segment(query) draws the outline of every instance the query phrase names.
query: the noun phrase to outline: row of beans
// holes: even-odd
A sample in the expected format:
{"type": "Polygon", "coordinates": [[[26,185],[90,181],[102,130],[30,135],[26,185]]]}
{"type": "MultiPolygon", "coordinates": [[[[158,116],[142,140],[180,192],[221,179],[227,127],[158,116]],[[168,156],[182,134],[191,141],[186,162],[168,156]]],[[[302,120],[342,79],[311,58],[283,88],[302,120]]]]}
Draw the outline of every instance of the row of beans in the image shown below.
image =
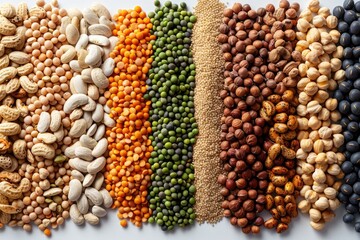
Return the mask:
{"type": "MultiPolygon", "coordinates": [[[[129,10],[119,10],[112,20],[108,10],[100,3],[82,11],[75,9],[59,9],[56,1],[51,5],[39,0],[36,7],[22,12],[24,19],[15,19],[16,9],[8,5],[0,7],[1,20],[15,29],[6,29],[0,26],[5,55],[1,59],[2,68],[16,68],[16,74],[2,77],[4,94],[1,108],[8,112],[16,104],[17,118],[0,112],[2,120],[0,143],[4,145],[1,158],[0,211],[0,223],[31,230],[32,221],[47,235],[51,234],[49,227],[56,228],[69,216],[78,226],[86,222],[95,225],[106,215],[106,207],[117,208],[121,226],[127,227],[127,219],[139,227],[145,222],[156,223],[165,231],[192,224],[196,221],[195,200],[207,196],[196,196],[196,173],[192,162],[194,147],[199,132],[194,103],[196,70],[193,58],[192,31],[195,24],[200,24],[184,3],[176,4],[167,1],[162,5],[156,0],[154,12],[147,14],[139,7],[129,10]],[[24,34],[19,46],[9,45],[7,35],[24,34]],[[25,51],[25,61],[12,56],[5,58],[15,50],[25,51]],[[17,132],[9,128],[22,123],[17,132]],[[28,71],[22,69],[24,63],[29,65],[28,71]]],[[[356,231],[360,231],[360,223],[356,219],[360,205],[360,144],[359,135],[360,70],[359,66],[360,4],[347,0],[333,11],[321,6],[318,0],[312,0],[300,14],[300,4],[281,0],[278,7],[271,4],[255,10],[247,4],[235,3],[232,8],[225,9],[218,36],[213,38],[222,53],[225,64],[223,89],[220,93],[224,109],[218,127],[221,131],[219,146],[220,156],[224,171],[212,185],[220,184],[223,201],[218,203],[224,210],[223,215],[230,218],[230,223],[241,228],[244,233],[259,233],[261,225],[280,233],[285,232],[299,211],[310,214],[310,226],[319,231],[336,216],[334,212],[343,202],[347,212],[343,222],[355,224],[356,231]],[[265,220],[262,214],[263,210],[270,211],[271,217],[265,220]]],[[[208,221],[204,214],[202,221],[208,221]]]]}

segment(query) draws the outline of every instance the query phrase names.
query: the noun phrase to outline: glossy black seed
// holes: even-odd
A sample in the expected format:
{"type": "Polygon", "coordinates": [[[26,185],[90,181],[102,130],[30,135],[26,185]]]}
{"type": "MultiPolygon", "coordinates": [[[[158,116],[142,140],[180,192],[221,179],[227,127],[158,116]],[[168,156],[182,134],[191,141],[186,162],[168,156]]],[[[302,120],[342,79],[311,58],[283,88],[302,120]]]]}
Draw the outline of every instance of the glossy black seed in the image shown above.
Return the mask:
{"type": "Polygon", "coordinates": [[[351,37],[351,41],[352,45],[355,45],[356,46],[360,44],[360,36],[356,35],[352,35],[351,37]]]}
{"type": "Polygon", "coordinates": [[[343,184],[340,188],[341,193],[343,193],[345,195],[350,196],[353,192],[353,190],[350,184],[343,184]]]}
{"type": "Polygon", "coordinates": [[[357,122],[353,121],[349,123],[347,127],[347,128],[350,132],[355,133],[359,130],[359,124],[357,122]]]}
{"type": "Polygon", "coordinates": [[[350,174],[353,170],[354,168],[352,162],[346,161],[342,164],[341,168],[342,170],[345,174],[350,174]]]}
{"type": "Polygon", "coordinates": [[[360,12],[360,3],[358,0],[355,4],[355,10],[358,12],[360,12]]]}
{"type": "Polygon", "coordinates": [[[353,189],[354,193],[355,193],[359,195],[360,195],[360,182],[357,182],[353,185],[353,189]]]}
{"type": "Polygon", "coordinates": [[[343,203],[345,204],[348,203],[348,196],[344,194],[341,192],[339,192],[337,196],[338,200],[343,203]]]}
{"type": "Polygon", "coordinates": [[[346,47],[345,49],[344,47],[343,54],[343,58],[344,56],[345,60],[348,60],[353,61],[353,56],[354,58],[353,53],[353,48],[351,47],[346,47]]]}
{"type": "Polygon", "coordinates": [[[350,173],[346,175],[345,175],[344,179],[343,179],[346,184],[353,185],[356,181],[357,183],[358,178],[357,180],[357,174],[354,172],[352,172],[350,173]]]}
{"type": "Polygon", "coordinates": [[[359,195],[355,193],[354,193],[350,196],[349,201],[349,202],[353,204],[354,205],[358,206],[360,199],[360,195],[359,195]]]}
{"type": "Polygon", "coordinates": [[[335,98],[339,101],[343,100],[344,98],[344,96],[340,90],[336,90],[333,94],[333,98],[335,98]]]}
{"type": "Polygon", "coordinates": [[[355,102],[351,103],[351,112],[356,115],[360,116],[360,102],[355,102]]]}
{"type": "Polygon", "coordinates": [[[345,12],[344,8],[340,6],[336,6],[333,10],[333,15],[340,19],[341,18],[343,17],[345,12]]]}
{"type": "Polygon", "coordinates": [[[357,80],[355,79],[359,78],[360,72],[357,68],[353,66],[349,66],[345,71],[345,75],[347,79],[353,80],[357,80]]]}
{"type": "Polygon", "coordinates": [[[339,41],[342,46],[345,47],[350,47],[351,45],[351,35],[347,32],[343,32],[345,33],[342,33],[340,37],[340,41],[339,41]]]}
{"type": "Polygon", "coordinates": [[[344,59],[344,61],[342,63],[342,69],[347,69],[349,67],[354,65],[354,61],[351,59],[344,59]]]}
{"type": "Polygon", "coordinates": [[[350,33],[353,34],[359,34],[360,32],[360,23],[357,19],[357,21],[353,21],[350,26],[350,33]]]}
{"type": "Polygon", "coordinates": [[[356,89],[352,89],[349,94],[349,99],[352,101],[360,101],[360,90],[356,89]]]}
{"type": "Polygon", "coordinates": [[[360,90],[360,79],[356,79],[353,84],[354,88],[355,88],[359,90],[360,90]]]}
{"type": "Polygon", "coordinates": [[[354,139],[354,135],[349,131],[344,131],[343,134],[345,141],[346,142],[348,142],[354,139]]]}
{"type": "Polygon", "coordinates": [[[349,114],[348,117],[348,118],[350,121],[354,121],[359,122],[360,120],[360,116],[357,116],[353,114],[349,114]]]}
{"type": "Polygon", "coordinates": [[[358,206],[355,205],[348,202],[346,203],[348,203],[345,208],[348,213],[352,214],[356,214],[358,211],[358,206]]]}
{"type": "Polygon", "coordinates": [[[344,100],[340,101],[340,102],[338,106],[338,110],[339,108],[340,113],[345,114],[346,114],[350,113],[351,109],[351,106],[349,102],[345,100],[344,100]]]}
{"type": "Polygon", "coordinates": [[[349,10],[351,10],[354,6],[354,0],[345,0],[343,3],[343,5],[344,9],[349,10]]]}
{"type": "Polygon", "coordinates": [[[355,152],[357,153],[352,154],[350,160],[352,162],[346,162],[346,172],[344,171],[344,167],[343,167],[345,163],[345,161],[342,165],[342,170],[343,170],[345,174],[350,173],[354,169],[353,165],[357,165],[360,166],[360,152],[355,152]]]}
{"type": "Polygon", "coordinates": [[[340,123],[343,128],[347,128],[347,126],[350,122],[351,121],[347,118],[342,118],[340,121],[340,123]]]}
{"type": "Polygon", "coordinates": [[[360,232],[360,222],[356,222],[354,226],[354,228],[356,232],[360,232]]]}
{"type": "Polygon", "coordinates": [[[339,21],[338,25],[338,29],[340,33],[345,33],[349,31],[349,24],[348,24],[344,21],[339,21]]]}
{"type": "Polygon", "coordinates": [[[346,150],[351,151],[349,152],[354,153],[360,150],[360,147],[358,143],[356,142],[358,141],[351,141],[347,143],[346,144],[346,150]]]}
{"type": "Polygon", "coordinates": [[[343,217],[343,221],[348,224],[353,222],[355,219],[354,215],[350,213],[346,213],[343,217]]]}
{"type": "Polygon", "coordinates": [[[350,81],[344,81],[339,84],[339,89],[341,92],[346,94],[350,92],[353,86],[352,82],[350,81]]]}
{"type": "Polygon", "coordinates": [[[350,10],[347,11],[346,10],[343,18],[346,23],[350,24],[354,21],[357,20],[357,16],[355,12],[356,11],[350,10]]]}
{"type": "Polygon", "coordinates": [[[355,46],[357,47],[354,47],[352,52],[353,52],[354,59],[355,58],[359,58],[360,56],[360,47],[359,46],[355,46]]]}

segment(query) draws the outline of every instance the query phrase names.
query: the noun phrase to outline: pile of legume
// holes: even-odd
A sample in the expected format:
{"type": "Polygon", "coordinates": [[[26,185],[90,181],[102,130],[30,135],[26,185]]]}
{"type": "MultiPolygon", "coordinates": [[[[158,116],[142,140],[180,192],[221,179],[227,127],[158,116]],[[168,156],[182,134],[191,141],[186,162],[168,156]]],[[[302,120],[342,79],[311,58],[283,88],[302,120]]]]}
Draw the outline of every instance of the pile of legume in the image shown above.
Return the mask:
{"type": "Polygon", "coordinates": [[[154,149],[149,160],[153,173],[151,177],[151,185],[149,191],[149,203],[153,212],[149,222],[156,222],[164,231],[171,230],[176,226],[182,227],[194,223],[195,217],[194,207],[195,201],[194,170],[192,162],[193,146],[198,131],[194,115],[195,67],[190,49],[192,29],[197,18],[186,10],[186,4],[182,2],[179,6],[168,1],[161,8],[159,1],[155,1],[155,13],[149,13],[153,27],[152,31],[157,39],[152,41],[154,54],[152,68],[149,72],[148,89],[147,99],[151,99],[150,119],[152,126],[152,134],[151,139],[154,149]]]}
{"type": "Polygon", "coordinates": [[[70,120],[63,110],[64,102],[70,97],[69,82],[72,76],[72,72],[68,64],[62,62],[61,57],[63,53],[61,47],[66,41],[66,35],[60,32],[61,18],[67,15],[66,10],[58,8],[57,0],[51,4],[45,4],[44,0],[39,0],[36,7],[29,9],[30,18],[23,22],[27,29],[25,34],[28,38],[26,42],[25,50],[31,57],[31,62],[34,66],[33,73],[24,77],[23,81],[33,89],[33,94],[26,101],[30,113],[24,119],[23,129],[26,133],[23,138],[27,143],[27,162],[23,163],[19,171],[20,175],[24,176],[32,182],[32,187],[29,193],[25,194],[23,200],[25,207],[22,223],[31,226],[29,222],[34,222],[46,234],[50,234],[49,228],[56,228],[64,223],[64,219],[69,218],[70,203],[66,197],[69,189],[68,184],[70,180],[70,167],[61,153],[71,144],[71,138],[66,136],[70,126],[70,120]],[[50,114],[56,113],[56,128],[50,128],[51,119],[50,114]],[[29,79],[35,82],[35,86],[31,83],[29,79]]]}
{"type": "Polygon", "coordinates": [[[360,232],[360,222],[357,216],[359,212],[360,194],[360,131],[359,127],[360,115],[359,109],[360,105],[360,65],[359,61],[360,53],[360,22],[357,16],[360,12],[360,2],[355,2],[352,0],[347,0],[340,6],[335,7],[333,11],[334,15],[339,18],[338,29],[341,34],[339,47],[343,52],[344,59],[342,64],[342,68],[345,72],[346,79],[339,84],[338,89],[333,96],[340,101],[338,109],[342,115],[341,124],[345,142],[343,149],[346,159],[342,164],[341,168],[345,175],[338,197],[338,198],[344,205],[347,213],[343,217],[343,221],[348,224],[354,224],[356,232],[360,232]]]}
{"type": "Polygon", "coordinates": [[[301,212],[309,213],[311,226],[316,230],[322,230],[327,222],[331,221],[335,215],[334,211],[338,208],[339,202],[336,197],[343,175],[339,165],[346,159],[339,149],[344,142],[344,137],[341,133],[341,126],[337,123],[341,117],[337,109],[338,104],[337,97],[330,96],[337,87],[338,83],[344,80],[345,74],[341,69],[342,47],[336,47],[341,34],[335,29],[338,21],[336,17],[330,14],[330,10],[325,7],[320,7],[319,0],[312,0],[306,9],[301,12],[297,25],[297,39],[296,50],[301,52],[303,62],[298,67],[298,71],[301,78],[297,84],[299,105],[297,110],[299,130],[297,138],[300,142],[300,147],[296,154],[298,161],[297,173],[301,175],[304,185],[299,194],[304,198],[298,205],[301,212]]]}
{"type": "Polygon", "coordinates": [[[195,79],[196,85],[194,101],[195,107],[195,117],[198,124],[199,132],[195,146],[193,158],[195,174],[195,185],[197,190],[195,196],[196,201],[195,208],[198,222],[202,222],[217,223],[222,217],[222,211],[221,206],[222,196],[216,193],[220,192],[221,187],[216,180],[222,169],[219,159],[220,150],[219,146],[220,136],[220,120],[222,112],[222,102],[218,94],[222,88],[222,76],[224,65],[220,47],[217,42],[218,29],[221,21],[224,4],[217,0],[199,0],[195,9],[194,14],[198,20],[194,26],[192,41],[192,49],[197,70],[195,79]]]}
{"type": "Polygon", "coordinates": [[[301,60],[301,56],[300,52],[294,50],[296,42],[295,24],[297,20],[297,13],[299,9],[299,4],[295,3],[290,4],[287,0],[282,0],[279,4],[279,8],[275,8],[271,3],[267,5],[264,12],[263,20],[267,25],[270,32],[266,34],[265,39],[269,44],[265,46],[268,50],[267,66],[268,72],[263,76],[267,79],[266,84],[274,93],[268,96],[264,95],[264,100],[260,114],[270,126],[268,139],[264,144],[264,148],[268,156],[264,164],[269,174],[269,178],[270,182],[267,188],[266,203],[266,208],[273,216],[264,223],[266,228],[275,228],[277,233],[281,233],[287,230],[292,219],[298,216],[296,198],[303,185],[302,181],[300,176],[296,174],[296,152],[300,146],[299,142],[296,138],[297,134],[298,124],[297,119],[295,115],[298,102],[296,91],[296,85],[299,79],[297,67],[301,60]]]}
{"type": "Polygon", "coordinates": [[[105,94],[107,98],[107,106],[111,109],[110,116],[116,121],[116,125],[112,128],[107,129],[109,155],[106,168],[106,188],[110,193],[114,200],[113,208],[119,208],[118,217],[123,220],[119,223],[124,227],[128,225],[125,219],[130,219],[135,225],[140,227],[142,223],[147,221],[151,214],[147,197],[151,171],[148,160],[153,149],[151,142],[148,137],[151,132],[151,126],[148,120],[149,116],[150,101],[144,99],[143,95],[146,93],[146,84],[147,74],[151,66],[152,61],[151,57],[152,51],[150,41],[156,39],[150,33],[152,26],[149,19],[139,6],[129,10],[119,10],[115,17],[117,22],[116,27],[113,32],[118,38],[118,43],[110,55],[115,61],[115,66],[114,73],[109,79],[110,82],[109,89],[105,94]]]}
{"type": "Polygon", "coordinates": [[[266,85],[264,74],[268,72],[266,60],[268,53],[267,49],[261,46],[268,46],[265,37],[270,28],[265,25],[261,26],[256,20],[263,17],[264,9],[254,10],[247,4],[235,3],[232,8],[225,9],[223,22],[220,26],[218,40],[221,46],[225,62],[224,81],[224,89],[219,92],[225,107],[221,121],[221,140],[220,144],[221,150],[220,156],[225,172],[218,177],[218,181],[223,187],[219,193],[225,198],[221,206],[224,210],[224,216],[229,217],[232,225],[242,228],[243,233],[258,233],[265,220],[258,214],[263,211],[266,201],[265,195],[268,184],[268,174],[264,166],[264,162],[267,156],[263,148],[265,137],[269,130],[264,118],[259,115],[264,96],[272,95],[273,89],[266,85]]]}
{"type": "Polygon", "coordinates": [[[30,56],[23,52],[26,40],[25,33],[26,29],[23,25],[23,21],[28,17],[28,9],[26,4],[22,3],[16,7],[10,4],[0,4],[1,19],[0,34],[1,38],[0,45],[0,99],[1,103],[0,110],[0,117],[1,121],[0,126],[0,202],[1,206],[0,211],[0,228],[2,228],[7,224],[13,227],[18,226],[28,231],[32,229],[29,224],[21,222],[25,208],[23,201],[23,193],[29,192],[31,185],[31,181],[18,173],[19,168],[26,160],[26,143],[23,139],[26,133],[20,126],[23,122],[24,117],[28,114],[28,110],[25,104],[29,94],[21,85],[20,79],[33,71],[33,66],[30,62],[30,56]],[[15,39],[19,41],[12,41],[15,39]]]}
{"type": "Polygon", "coordinates": [[[111,127],[115,126],[115,121],[109,117],[110,109],[102,107],[106,104],[106,98],[102,96],[109,84],[107,77],[112,74],[114,67],[114,60],[109,58],[109,54],[117,42],[117,38],[112,36],[112,28],[114,28],[109,11],[101,4],[94,4],[82,11],[75,9],[68,9],[68,16],[63,18],[60,30],[66,34],[68,43],[60,48],[65,52],[60,59],[64,63],[68,63],[73,71],[73,76],[69,82],[71,95],[67,100],[64,106],[64,112],[69,115],[71,126],[68,135],[72,140],[71,146],[65,149],[64,153],[69,159],[69,164],[72,169],[71,173],[72,179],[69,184],[68,199],[73,202],[70,211],[70,217],[75,224],[81,225],[86,222],[93,225],[99,224],[101,218],[107,215],[106,208],[112,207],[113,201],[109,194],[104,188],[104,176],[102,171],[106,163],[106,152],[108,148],[108,142],[105,136],[105,127],[111,127]]]}

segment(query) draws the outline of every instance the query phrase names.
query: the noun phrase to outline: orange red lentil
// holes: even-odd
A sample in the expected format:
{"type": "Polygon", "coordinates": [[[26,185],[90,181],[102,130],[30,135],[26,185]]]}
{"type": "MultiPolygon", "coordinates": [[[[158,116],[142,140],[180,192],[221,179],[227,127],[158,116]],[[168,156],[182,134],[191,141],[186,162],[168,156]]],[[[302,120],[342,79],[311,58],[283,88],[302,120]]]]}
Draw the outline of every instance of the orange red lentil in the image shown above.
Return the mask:
{"type": "Polygon", "coordinates": [[[119,10],[114,18],[117,22],[116,27],[113,31],[113,35],[118,36],[119,40],[118,44],[110,55],[114,59],[116,64],[113,75],[109,79],[110,84],[108,90],[104,93],[107,100],[107,105],[111,110],[110,115],[116,122],[116,126],[106,131],[108,142],[109,157],[107,161],[105,177],[106,184],[106,188],[110,193],[114,200],[113,208],[118,208],[118,216],[121,220],[120,225],[126,228],[127,224],[125,219],[129,219],[134,224],[139,227],[151,216],[151,211],[147,200],[148,188],[150,181],[151,170],[148,160],[153,149],[151,142],[147,137],[151,132],[151,125],[148,120],[149,114],[150,101],[145,100],[143,96],[146,91],[146,77],[151,64],[152,47],[150,43],[156,37],[150,34],[150,30],[152,26],[149,19],[138,5],[133,10],[119,10]]]}

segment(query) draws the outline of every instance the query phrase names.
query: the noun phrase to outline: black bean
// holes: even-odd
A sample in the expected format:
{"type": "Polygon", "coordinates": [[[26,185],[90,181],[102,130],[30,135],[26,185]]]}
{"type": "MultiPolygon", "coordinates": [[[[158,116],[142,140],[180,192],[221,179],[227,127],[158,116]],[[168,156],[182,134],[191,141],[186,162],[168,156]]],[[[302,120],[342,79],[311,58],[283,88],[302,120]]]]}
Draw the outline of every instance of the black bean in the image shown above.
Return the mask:
{"type": "Polygon", "coordinates": [[[345,12],[344,8],[340,6],[336,6],[333,10],[333,15],[337,17],[337,18],[341,18],[343,17],[345,12]]]}
{"type": "Polygon", "coordinates": [[[344,173],[347,174],[351,173],[354,169],[354,167],[352,163],[347,161],[345,161],[341,166],[341,171],[342,169],[344,173]]]}
{"type": "Polygon", "coordinates": [[[357,139],[357,141],[360,145],[360,134],[357,139]]]}
{"type": "Polygon", "coordinates": [[[353,185],[357,180],[357,174],[354,172],[352,172],[344,176],[344,181],[346,184],[353,185]]]}
{"type": "Polygon", "coordinates": [[[351,90],[353,86],[352,82],[350,81],[344,81],[340,83],[339,86],[339,90],[343,93],[348,94],[351,90]]]}
{"type": "Polygon", "coordinates": [[[354,88],[359,89],[360,91],[360,79],[356,79],[353,84],[354,88]]]}
{"type": "Polygon", "coordinates": [[[360,73],[358,69],[357,68],[353,66],[349,66],[345,71],[345,75],[347,79],[354,80],[355,80],[360,77],[360,73]]]}
{"type": "Polygon", "coordinates": [[[338,108],[339,108],[340,113],[345,114],[351,113],[350,112],[351,108],[349,107],[351,107],[349,102],[345,100],[341,100],[343,101],[340,101],[338,108]]]}
{"type": "Polygon", "coordinates": [[[354,60],[352,59],[353,57],[353,48],[351,47],[345,47],[344,50],[343,55],[345,59],[354,60]]]}
{"type": "Polygon", "coordinates": [[[340,202],[346,204],[348,203],[348,196],[344,194],[341,192],[339,192],[337,197],[340,202]]]}
{"type": "Polygon", "coordinates": [[[349,114],[348,117],[348,118],[350,121],[354,121],[359,122],[360,120],[360,116],[357,116],[353,114],[349,114]]]}
{"type": "Polygon", "coordinates": [[[347,127],[347,128],[350,132],[355,133],[359,130],[359,124],[356,122],[353,121],[349,123],[347,127]]]}
{"type": "Polygon", "coordinates": [[[343,221],[348,224],[353,222],[355,219],[354,215],[350,213],[346,213],[343,217],[343,221]]]}
{"type": "Polygon", "coordinates": [[[357,213],[359,208],[357,208],[359,207],[355,205],[347,202],[347,204],[345,208],[347,212],[351,214],[355,214],[357,213]]]}
{"type": "Polygon", "coordinates": [[[354,47],[352,52],[353,52],[354,59],[355,58],[359,58],[360,56],[360,46],[356,46],[357,47],[354,47]]]}
{"type": "Polygon", "coordinates": [[[343,184],[340,188],[341,193],[343,193],[345,195],[349,196],[353,193],[353,189],[352,189],[351,185],[347,184],[343,184]]]}
{"type": "Polygon", "coordinates": [[[357,20],[357,16],[355,12],[356,11],[350,10],[346,11],[345,12],[344,17],[345,23],[346,21],[349,25],[350,24],[354,21],[357,20]]]}
{"type": "Polygon", "coordinates": [[[356,232],[360,232],[360,222],[356,222],[354,226],[356,232]]]}
{"type": "Polygon", "coordinates": [[[345,174],[352,172],[354,168],[353,165],[359,165],[360,167],[360,152],[359,152],[352,154],[352,155],[350,159],[351,162],[348,162],[347,160],[346,165],[348,165],[344,167],[345,161],[342,165],[342,170],[343,170],[345,174]],[[346,172],[344,171],[346,170],[346,172]],[[345,170],[344,169],[345,167],[345,170]]]}
{"type": "Polygon", "coordinates": [[[340,44],[344,47],[350,47],[351,45],[351,35],[347,32],[345,32],[341,34],[340,39],[340,44]]]}
{"type": "Polygon", "coordinates": [[[357,182],[353,185],[353,189],[354,193],[355,193],[359,195],[360,195],[360,182],[357,182]]]}
{"type": "Polygon", "coordinates": [[[347,143],[346,144],[346,149],[352,153],[354,153],[360,150],[360,146],[359,145],[357,142],[358,141],[351,141],[347,143]]]}
{"type": "Polygon", "coordinates": [[[347,69],[349,67],[354,65],[354,61],[351,59],[344,59],[344,61],[342,63],[342,67],[343,69],[347,69]]]}
{"type": "Polygon", "coordinates": [[[345,141],[347,142],[353,140],[354,139],[354,135],[349,131],[344,131],[343,133],[345,141]]]}
{"type": "Polygon", "coordinates": [[[351,104],[351,112],[354,114],[359,116],[360,114],[360,102],[354,102],[352,103],[351,104]]]}
{"type": "Polygon", "coordinates": [[[359,195],[355,193],[354,193],[350,196],[349,200],[351,204],[352,203],[354,205],[358,206],[360,199],[360,195],[359,195]]]}
{"type": "Polygon", "coordinates": [[[352,45],[356,46],[359,45],[360,45],[360,36],[356,35],[352,35],[351,37],[351,41],[352,45]]]}
{"type": "MultiPolygon", "coordinates": [[[[340,90],[336,90],[333,95],[333,98],[335,98],[339,101],[340,101],[344,99],[344,96],[340,90]]],[[[360,80],[359,83],[360,85],[360,80]]]]}
{"type": "Polygon", "coordinates": [[[350,122],[351,121],[347,118],[342,118],[340,121],[340,123],[343,128],[347,128],[347,126],[350,122]]]}
{"type": "Polygon", "coordinates": [[[360,12],[360,3],[358,0],[355,4],[355,10],[358,12],[360,12]]]}
{"type": "Polygon", "coordinates": [[[349,31],[349,24],[348,24],[344,21],[339,21],[338,25],[338,29],[340,33],[345,33],[349,31]]]}
{"type": "Polygon", "coordinates": [[[353,8],[354,6],[354,1],[352,0],[345,0],[343,3],[343,5],[344,9],[349,10],[353,8]]]}
{"type": "Polygon", "coordinates": [[[357,19],[357,21],[353,21],[350,26],[350,33],[353,34],[359,34],[360,32],[360,23],[357,19]]]}

